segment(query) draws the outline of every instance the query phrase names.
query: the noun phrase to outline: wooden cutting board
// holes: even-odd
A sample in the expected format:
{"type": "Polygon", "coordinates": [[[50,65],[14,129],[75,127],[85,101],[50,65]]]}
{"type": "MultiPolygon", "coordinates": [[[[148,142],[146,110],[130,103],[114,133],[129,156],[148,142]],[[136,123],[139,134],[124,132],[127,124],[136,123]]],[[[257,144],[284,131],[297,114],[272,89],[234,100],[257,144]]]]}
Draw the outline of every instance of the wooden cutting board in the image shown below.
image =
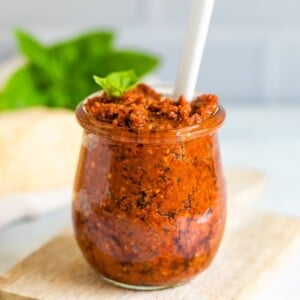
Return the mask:
{"type": "Polygon", "coordinates": [[[253,199],[261,192],[264,184],[264,177],[257,173],[240,170],[234,170],[227,174],[228,198],[229,205],[228,224],[222,244],[215,260],[208,270],[198,276],[192,282],[176,288],[152,292],[141,292],[131,291],[115,287],[104,282],[87,264],[83,259],[72,235],[71,231],[65,231],[12,269],[0,281],[0,299],[92,299],[178,299],[244,299],[249,297],[256,286],[270,272],[274,273],[278,268],[300,244],[300,220],[251,210],[247,205],[253,199]]]}

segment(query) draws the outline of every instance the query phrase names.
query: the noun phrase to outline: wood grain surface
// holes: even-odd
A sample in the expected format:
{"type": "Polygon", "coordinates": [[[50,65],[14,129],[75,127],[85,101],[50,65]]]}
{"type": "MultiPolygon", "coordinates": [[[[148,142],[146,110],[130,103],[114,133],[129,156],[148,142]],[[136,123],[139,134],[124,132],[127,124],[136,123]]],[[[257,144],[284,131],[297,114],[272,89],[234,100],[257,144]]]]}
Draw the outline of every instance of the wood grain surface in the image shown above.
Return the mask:
{"type": "Polygon", "coordinates": [[[0,281],[0,299],[109,299],[180,299],[248,299],[257,284],[271,269],[274,274],[281,263],[288,259],[293,250],[299,246],[300,236],[300,220],[289,217],[269,214],[250,210],[244,203],[248,203],[251,197],[257,196],[261,190],[264,177],[256,173],[243,172],[241,169],[231,176],[227,175],[227,181],[229,200],[229,219],[235,219],[237,212],[239,216],[238,221],[233,222],[229,221],[222,244],[216,258],[208,270],[199,275],[189,283],[175,288],[152,292],[137,292],[115,287],[103,281],[87,264],[82,257],[71,232],[65,231],[12,269],[0,281]]]}

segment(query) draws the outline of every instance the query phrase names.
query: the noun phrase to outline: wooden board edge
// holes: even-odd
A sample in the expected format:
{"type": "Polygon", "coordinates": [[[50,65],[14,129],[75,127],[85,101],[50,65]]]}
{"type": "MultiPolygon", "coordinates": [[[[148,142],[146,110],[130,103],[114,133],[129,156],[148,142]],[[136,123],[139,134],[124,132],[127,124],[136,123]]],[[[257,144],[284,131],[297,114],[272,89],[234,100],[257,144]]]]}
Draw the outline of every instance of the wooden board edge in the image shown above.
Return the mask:
{"type": "MultiPolygon", "coordinates": [[[[11,284],[10,283],[14,278],[14,274],[19,273],[17,272],[21,269],[36,256],[45,249],[52,245],[53,244],[57,243],[58,240],[63,239],[65,235],[70,234],[70,230],[65,229],[60,232],[56,235],[51,238],[42,245],[32,252],[30,253],[21,260],[15,265],[2,275],[0,277],[0,296],[2,292],[3,293],[15,295],[12,293],[10,293],[6,291],[7,287],[11,284]]],[[[23,299],[36,299],[34,298],[26,298],[26,297],[23,299]]],[[[0,299],[1,300],[1,296],[0,299]]]]}
{"type": "MultiPolygon", "coordinates": [[[[18,294],[2,291],[0,289],[0,300],[38,300],[40,299],[29,297],[24,296],[20,295],[16,295],[18,294]]],[[[1,281],[1,277],[0,279],[1,281]]]]}
{"type": "Polygon", "coordinates": [[[283,220],[285,220],[293,225],[293,229],[294,235],[291,234],[290,238],[286,245],[280,249],[279,254],[272,257],[269,261],[269,266],[262,271],[256,279],[251,282],[253,282],[252,286],[250,285],[245,289],[242,292],[236,300],[240,299],[243,300],[247,299],[252,300],[256,293],[260,290],[267,284],[271,282],[273,278],[277,275],[284,266],[284,264],[292,261],[293,257],[295,257],[299,248],[300,252],[300,218],[295,216],[287,215],[282,215],[274,213],[266,212],[262,212],[263,215],[271,217],[279,217],[283,220]]]}

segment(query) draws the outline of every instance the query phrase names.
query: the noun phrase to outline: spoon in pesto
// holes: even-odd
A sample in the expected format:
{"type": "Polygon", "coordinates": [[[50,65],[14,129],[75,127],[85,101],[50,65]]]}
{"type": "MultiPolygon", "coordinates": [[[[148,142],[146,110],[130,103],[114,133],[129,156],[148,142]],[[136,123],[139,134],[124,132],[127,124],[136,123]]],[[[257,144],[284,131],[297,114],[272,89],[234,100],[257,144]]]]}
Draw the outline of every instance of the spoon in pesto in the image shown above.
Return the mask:
{"type": "Polygon", "coordinates": [[[212,14],[214,5],[214,0],[192,0],[191,14],[183,48],[177,76],[174,94],[174,99],[178,99],[182,94],[190,102],[193,98],[196,87],[199,70],[205,46],[207,35],[212,14]]]}

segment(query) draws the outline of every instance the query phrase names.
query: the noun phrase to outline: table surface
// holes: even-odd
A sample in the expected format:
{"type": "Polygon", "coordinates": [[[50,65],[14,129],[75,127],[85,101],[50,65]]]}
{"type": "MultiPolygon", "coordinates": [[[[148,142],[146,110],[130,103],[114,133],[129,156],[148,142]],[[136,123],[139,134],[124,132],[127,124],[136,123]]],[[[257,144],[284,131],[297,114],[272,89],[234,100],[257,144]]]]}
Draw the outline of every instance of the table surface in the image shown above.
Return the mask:
{"type": "MultiPolygon", "coordinates": [[[[300,217],[300,194],[299,181],[300,161],[299,157],[300,149],[300,106],[291,108],[271,107],[227,107],[227,121],[220,131],[221,148],[224,165],[226,167],[238,166],[254,168],[263,171],[267,176],[268,180],[267,189],[263,197],[254,204],[261,209],[292,215],[300,217]]],[[[0,274],[2,274],[16,263],[53,236],[63,227],[71,223],[70,209],[67,207],[59,211],[44,216],[34,220],[24,220],[7,227],[0,229],[0,274]]],[[[252,299],[300,299],[300,250],[291,261],[283,267],[280,273],[273,278],[267,285],[259,287],[252,299]]]]}

